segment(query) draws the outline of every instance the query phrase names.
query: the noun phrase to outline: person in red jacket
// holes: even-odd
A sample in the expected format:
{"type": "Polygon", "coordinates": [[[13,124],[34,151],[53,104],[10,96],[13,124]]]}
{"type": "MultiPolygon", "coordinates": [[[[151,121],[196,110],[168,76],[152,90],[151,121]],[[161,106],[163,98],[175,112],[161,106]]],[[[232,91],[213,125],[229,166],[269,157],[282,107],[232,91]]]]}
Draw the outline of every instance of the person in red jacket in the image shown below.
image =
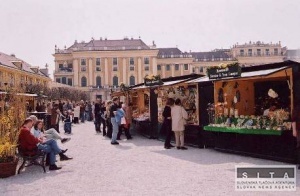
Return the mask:
{"type": "Polygon", "coordinates": [[[56,154],[63,154],[62,150],[59,148],[56,141],[52,139],[45,141],[45,142],[41,139],[36,138],[32,135],[30,131],[33,125],[33,120],[29,118],[24,121],[24,122],[20,131],[19,139],[19,143],[22,148],[25,152],[28,151],[41,150],[49,154],[50,163],[49,170],[58,170],[62,167],[58,167],[55,163],[55,158],[56,154]]]}

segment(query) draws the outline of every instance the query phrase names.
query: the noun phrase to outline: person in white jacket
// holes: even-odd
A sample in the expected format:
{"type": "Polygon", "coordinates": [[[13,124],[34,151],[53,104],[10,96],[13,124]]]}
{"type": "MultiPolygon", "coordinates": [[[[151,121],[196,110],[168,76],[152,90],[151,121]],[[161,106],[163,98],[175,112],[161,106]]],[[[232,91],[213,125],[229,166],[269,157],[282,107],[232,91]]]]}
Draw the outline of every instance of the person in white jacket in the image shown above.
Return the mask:
{"type": "Polygon", "coordinates": [[[78,124],[79,122],[80,111],[80,107],[79,104],[76,104],[76,107],[74,109],[74,124],[78,124]]]}
{"type": "Polygon", "coordinates": [[[173,130],[175,134],[176,145],[177,149],[187,150],[186,146],[185,148],[184,145],[184,133],[186,121],[188,119],[188,115],[184,108],[181,105],[181,101],[180,99],[176,99],[175,101],[175,105],[171,108],[172,128],[172,132],[173,130]]]}

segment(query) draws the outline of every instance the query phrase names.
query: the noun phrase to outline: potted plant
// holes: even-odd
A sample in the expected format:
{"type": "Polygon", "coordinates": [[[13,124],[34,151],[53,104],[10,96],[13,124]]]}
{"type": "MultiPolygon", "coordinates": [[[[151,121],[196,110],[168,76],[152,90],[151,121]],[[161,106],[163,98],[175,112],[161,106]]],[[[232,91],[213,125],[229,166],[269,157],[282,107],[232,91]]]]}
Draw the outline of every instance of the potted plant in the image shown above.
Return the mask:
{"type": "Polygon", "coordinates": [[[3,178],[15,175],[18,162],[18,159],[16,155],[17,148],[18,142],[19,131],[21,126],[25,119],[26,113],[26,100],[23,94],[16,92],[21,92],[14,89],[6,89],[6,92],[2,92],[0,95],[0,178],[3,178]]]}

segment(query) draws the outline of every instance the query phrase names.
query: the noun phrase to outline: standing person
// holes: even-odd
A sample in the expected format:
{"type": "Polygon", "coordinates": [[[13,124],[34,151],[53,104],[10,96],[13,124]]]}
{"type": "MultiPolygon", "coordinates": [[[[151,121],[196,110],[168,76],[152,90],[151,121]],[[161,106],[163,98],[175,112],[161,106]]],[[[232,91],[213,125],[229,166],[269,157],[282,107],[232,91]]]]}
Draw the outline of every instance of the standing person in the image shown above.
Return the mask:
{"type": "Polygon", "coordinates": [[[163,111],[162,115],[164,118],[161,128],[161,132],[162,130],[166,132],[166,137],[165,141],[164,146],[165,149],[169,149],[174,146],[170,144],[171,138],[173,134],[172,129],[171,109],[171,108],[174,104],[174,99],[170,98],[168,98],[166,105],[163,111]]]}
{"type": "Polygon", "coordinates": [[[80,117],[81,123],[84,123],[85,121],[85,114],[84,116],[85,112],[85,105],[83,100],[81,100],[80,105],[80,117]]]}
{"type": "Polygon", "coordinates": [[[74,108],[74,124],[79,124],[80,111],[80,107],[78,103],[77,103],[75,107],[74,108]]]}
{"type": "Polygon", "coordinates": [[[293,136],[297,138],[296,155],[297,164],[299,164],[298,169],[300,169],[300,105],[299,105],[295,107],[292,115],[292,124],[293,136]]]}
{"type": "Polygon", "coordinates": [[[64,121],[64,128],[65,134],[71,134],[72,130],[71,114],[71,110],[68,110],[64,112],[64,118],[65,116],[64,121]]]}
{"type": "Polygon", "coordinates": [[[110,109],[112,105],[112,101],[108,100],[110,101],[107,101],[106,106],[106,117],[105,115],[106,119],[107,134],[106,136],[110,138],[112,138],[112,125],[111,120],[110,109]]]}
{"type": "Polygon", "coordinates": [[[63,113],[63,105],[64,105],[60,99],[59,102],[58,107],[61,113],[63,113]]]}
{"type": "Polygon", "coordinates": [[[101,107],[100,102],[101,104],[101,100],[97,99],[95,104],[94,115],[95,121],[94,119],[95,129],[97,134],[100,133],[101,133],[100,127],[101,125],[101,116],[100,111],[101,107]]]}
{"type": "Polygon", "coordinates": [[[132,139],[132,137],[129,131],[130,125],[130,123],[128,119],[129,119],[129,115],[131,115],[129,112],[127,115],[126,111],[128,112],[126,104],[122,104],[121,108],[120,109],[121,113],[124,117],[124,121],[125,121],[123,124],[121,119],[121,125],[119,126],[119,130],[118,137],[116,137],[120,140],[121,135],[123,130],[124,130],[126,138],[128,139],[126,140],[132,139]]]}
{"type": "Polygon", "coordinates": [[[52,109],[51,110],[51,123],[50,128],[54,128],[58,133],[60,133],[59,128],[59,122],[60,114],[61,114],[59,109],[59,105],[58,104],[54,104],[52,109]]]}
{"type": "Polygon", "coordinates": [[[100,109],[101,118],[100,118],[102,125],[103,136],[106,136],[107,132],[106,134],[106,117],[107,119],[106,112],[105,102],[104,100],[101,104],[100,109]]]}
{"type": "Polygon", "coordinates": [[[177,149],[187,150],[186,146],[185,148],[184,145],[184,137],[185,121],[187,120],[188,116],[187,112],[185,110],[181,105],[181,101],[180,99],[176,99],[175,101],[175,105],[171,108],[172,129],[172,132],[173,130],[175,134],[176,144],[177,149]]]}
{"type": "Polygon", "coordinates": [[[93,121],[93,118],[92,105],[90,101],[88,103],[88,119],[86,120],[90,121],[93,121]]]}
{"type": "Polygon", "coordinates": [[[110,114],[113,131],[112,134],[111,144],[114,145],[118,145],[119,143],[117,141],[117,137],[119,129],[119,125],[116,116],[117,118],[116,114],[117,116],[117,111],[119,108],[119,99],[118,97],[114,97],[113,100],[113,104],[110,109],[110,114]]]}
{"type": "Polygon", "coordinates": [[[86,100],[85,105],[85,107],[84,111],[85,121],[89,121],[89,110],[88,106],[89,108],[88,103],[86,100]]]}

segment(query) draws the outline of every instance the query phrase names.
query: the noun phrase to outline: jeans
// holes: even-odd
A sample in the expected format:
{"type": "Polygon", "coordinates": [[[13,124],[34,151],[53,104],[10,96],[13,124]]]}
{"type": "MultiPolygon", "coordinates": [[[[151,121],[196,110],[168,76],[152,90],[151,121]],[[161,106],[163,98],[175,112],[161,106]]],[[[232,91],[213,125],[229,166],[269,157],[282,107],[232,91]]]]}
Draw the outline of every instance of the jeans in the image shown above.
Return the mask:
{"type": "Polygon", "coordinates": [[[51,139],[49,140],[48,140],[42,144],[40,144],[38,145],[38,149],[43,151],[49,154],[49,157],[50,165],[54,165],[56,160],[55,159],[55,155],[61,153],[61,149],[58,146],[56,140],[51,139]]]}
{"type": "Polygon", "coordinates": [[[116,123],[116,118],[112,117],[114,118],[111,118],[111,122],[113,127],[112,137],[111,141],[112,143],[117,142],[117,137],[119,130],[119,126],[117,122],[116,123]]]}
{"type": "Polygon", "coordinates": [[[85,113],[83,112],[81,113],[80,114],[80,118],[82,123],[86,122],[85,121],[85,113]]]}
{"type": "Polygon", "coordinates": [[[65,133],[71,133],[72,129],[72,123],[70,122],[65,122],[64,125],[64,129],[65,133]]]}
{"type": "Polygon", "coordinates": [[[90,120],[89,112],[87,111],[84,112],[85,116],[85,120],[88,121],[90,120]]]}
{"type": "Polygon", "coordinates": [[[51,128],[49,129],[44,132],[45,134],[45,136],[48,140],[53,139],[58,140],[56,139],[62,140],[62,138],[54,128],[51,128]]]}

